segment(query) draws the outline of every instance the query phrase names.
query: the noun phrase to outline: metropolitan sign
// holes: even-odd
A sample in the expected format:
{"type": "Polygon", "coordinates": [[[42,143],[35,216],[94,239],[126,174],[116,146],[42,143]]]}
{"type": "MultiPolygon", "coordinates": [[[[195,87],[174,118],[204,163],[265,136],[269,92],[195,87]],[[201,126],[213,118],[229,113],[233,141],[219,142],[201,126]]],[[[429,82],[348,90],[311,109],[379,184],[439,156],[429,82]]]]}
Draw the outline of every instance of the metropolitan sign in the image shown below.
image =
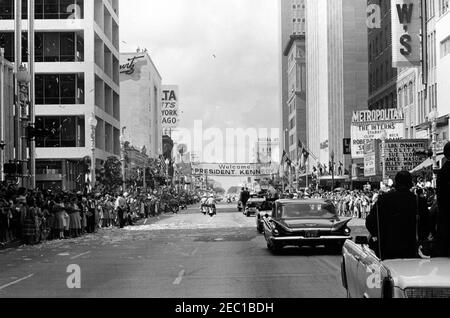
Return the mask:
{"type": "Polygon", "coordinates": [[[171,85],[167,85],[162,87],[162,127],[164,134],[167,130],[172,129],[172,130],[178,126],[179,118],[179,91],[178,86],[171,85]]]}
{"type": "Polygon", "coordinates": [[[352,140],[352,145],[351,147],[353,159],[364,159],[364,148],[366,143],[380,138],[385,130],[387,134],[387,139],[392,140],[404,139],[404,121],[402,113],[395,109],[384,110],[364,111],[358,111],[353,113],[351,132],[352,140]]]}
{"type": "Polygon", "coordinates": [[[420,66],[421,62],[421,3],[417,0],[391,0],[392,34],[392,57],[393,59],[392,64],[394,68],[413,67],[420,66]]]}

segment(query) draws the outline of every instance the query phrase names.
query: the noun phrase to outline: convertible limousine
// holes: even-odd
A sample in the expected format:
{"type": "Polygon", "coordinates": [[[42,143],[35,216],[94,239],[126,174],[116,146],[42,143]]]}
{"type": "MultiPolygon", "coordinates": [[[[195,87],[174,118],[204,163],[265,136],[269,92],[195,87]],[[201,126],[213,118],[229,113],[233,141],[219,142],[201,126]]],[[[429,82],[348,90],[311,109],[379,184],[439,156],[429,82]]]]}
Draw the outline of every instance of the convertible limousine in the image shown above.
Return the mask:
{"type": "Polygon", "coordinates": [[[347,240],[343,249],[342,270],[341,268],[343,285],[347,292],[348,298],[450,298],[450,259],[446,258],[420,259],[405,259],[387,260],[381,261],[367,244],[367,238],[362,237],[358,237],[355,241],[347,240]]]}

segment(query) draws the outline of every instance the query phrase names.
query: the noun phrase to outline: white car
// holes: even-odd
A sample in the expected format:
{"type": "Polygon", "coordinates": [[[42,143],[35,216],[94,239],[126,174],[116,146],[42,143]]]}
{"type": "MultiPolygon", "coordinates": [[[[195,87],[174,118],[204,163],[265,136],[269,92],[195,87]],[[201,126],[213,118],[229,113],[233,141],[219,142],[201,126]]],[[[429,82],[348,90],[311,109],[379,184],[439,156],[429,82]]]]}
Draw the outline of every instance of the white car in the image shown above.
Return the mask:
{"type": "Polygon", "coordinates": [[[450,298],[450,258],[418,259],[401,259],[381,261],[369,247],[366,243],[367,239],[357,238],[356,243],[348,239],[343,247],[342,274],[342,278],[343,284],[349,298],[450,298]]]}

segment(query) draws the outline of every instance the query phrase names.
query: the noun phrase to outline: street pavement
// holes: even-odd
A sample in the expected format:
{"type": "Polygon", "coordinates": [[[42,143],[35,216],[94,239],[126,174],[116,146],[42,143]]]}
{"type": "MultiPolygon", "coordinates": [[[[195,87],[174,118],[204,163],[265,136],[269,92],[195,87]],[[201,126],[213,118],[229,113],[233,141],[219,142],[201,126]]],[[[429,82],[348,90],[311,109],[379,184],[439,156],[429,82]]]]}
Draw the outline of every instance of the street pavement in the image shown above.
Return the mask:
{"type": "MultiPolygon", "coordinates": [[[[238,212],[234,204],[218,206],[218,215],[213,218],[200,214],[197,206],[176,215],[168,215],[143,221],[138,225],[122,229],[102,229],[98,233],[75,239],[49,242],[38,246],[22,246],[18,248],[0,251],[0,298],[20,297],[103,298],[117,297],[122,298],[324,298],[343,298],[346,294],[340,279],[340,255],[328,255],[325,249],[310,249],[288,248],[280,255],[272,255],[267,249],[264,237],[256,232],[256,222],[254,217],[248,218],[238,212]],[[79,277],[74,275],[74,268],[80,272],[79,277]]],[[[352,221],[352,226],[357,233],[363,233],[363,221],[352,221]]]]}

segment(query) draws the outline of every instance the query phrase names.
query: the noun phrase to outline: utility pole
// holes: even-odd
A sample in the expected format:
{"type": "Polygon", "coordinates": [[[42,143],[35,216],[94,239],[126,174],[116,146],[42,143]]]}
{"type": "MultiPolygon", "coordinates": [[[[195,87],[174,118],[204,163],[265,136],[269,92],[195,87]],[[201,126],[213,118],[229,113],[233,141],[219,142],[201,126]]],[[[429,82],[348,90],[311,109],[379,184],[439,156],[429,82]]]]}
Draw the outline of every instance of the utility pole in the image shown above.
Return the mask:
{"type": "Polygon", "coordinates": [[[0,149],[0,182],[3,182],[5,179],[4,171],[5,157],[5,151],[4,147],[5,147],[4,141],[5,133],[4,99],[4,84],[5,86],[4,79],[4,48],[0,48],[0,144],[1,142],[0,149]]]}
{"type": "MultiPolygon", "coordinates": [[[[34,28],[35,12],[35,0],[28,0],[28,67],[31,77],[29,87],[29,119],[31,127],[35,128],[35,32],[34,28]]],[[[30,143],[29,168],[30,178],[30,185],[31,189],[36,189],[36,157],[35,136],[31,136],[30,143]]]]}
{"type": "MultiPolygon", "coordinates": [[[[22,141],[21,116],[21,106],[19,98],[20,92],[19,86],[19,82],[17,77],[19,73],[20,68],[22,64],[22,0],[15,0],[14,4],[15,20],[15,62],[14,66],[15,68],[15,135],[15,158],[16,164],[22,164],[23,157],[22,156],[21,145],[22,141]]],[[[23,181],[19,175],[19,185],[22,186],[23,181]]],[[[20,171],[20,175],[24,172],[20,171]]]]}

